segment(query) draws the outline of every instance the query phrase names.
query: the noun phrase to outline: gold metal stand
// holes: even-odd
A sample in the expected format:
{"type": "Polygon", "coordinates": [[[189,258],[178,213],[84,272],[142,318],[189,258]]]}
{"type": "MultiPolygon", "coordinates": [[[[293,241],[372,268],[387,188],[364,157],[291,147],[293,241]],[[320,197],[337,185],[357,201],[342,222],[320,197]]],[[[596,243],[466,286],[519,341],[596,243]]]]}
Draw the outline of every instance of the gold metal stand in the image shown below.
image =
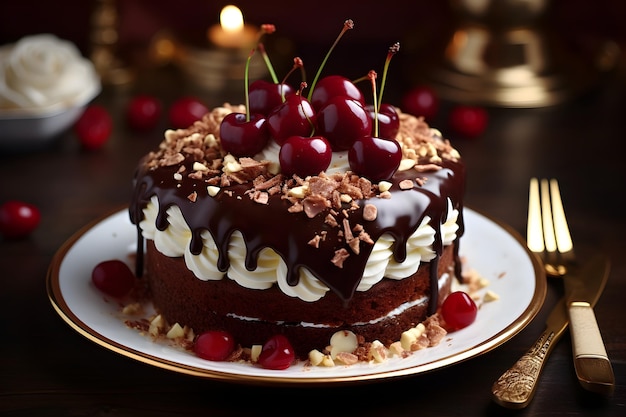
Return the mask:
{"type": "Polygon", "coordinates": [[[91,18],[91,32],[90,36],[92,49],[91,54],[91,59],[104,84],[119,85],[124,85],[129,83],[134,79],[134,75],[130,68],[125,65],[121,61],[116,55],[119,37],[117,28],[118,20],[118,16],[116,6],[114,0],[98,0],[95,5],[91,18]]]}
{"type": "MultiPolygon", "coordinates": [[[[243,91],[246,61],[250,53],[249,49],[231,49],[205,48],[182,46],[175,62],[187,79],[197,86],[209,91],[218,91],[232,89],[243,91]]],[[[254,56],[250,62],[249,76],[252,81],[263,77],[267,74],[267,67],[260,57],[254,56]]]]}
{"type": "Polygon", "coordinates": [[[429,74],[429,80],[443,98],[453,101],[507,107],[537,107],[553,105],[566,100],[589,86],[594,77],[590,63],[579,62],[577,57],[567,56],[556,40],[549,38],[544,26],[544,19],[550,0],[449,0],[459,19],[457,28],[449,41],[440,66],[429,74]]]}

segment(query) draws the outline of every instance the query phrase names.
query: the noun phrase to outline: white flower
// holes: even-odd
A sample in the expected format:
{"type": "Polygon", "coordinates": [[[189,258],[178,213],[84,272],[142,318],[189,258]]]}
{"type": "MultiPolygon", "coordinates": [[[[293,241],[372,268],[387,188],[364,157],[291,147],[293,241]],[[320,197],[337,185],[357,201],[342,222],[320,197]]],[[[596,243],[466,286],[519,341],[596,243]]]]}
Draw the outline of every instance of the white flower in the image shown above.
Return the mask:
{"type": "Polygon", "coordinates": [[[59,107],[66,107],[86,100],[94,96],[100,88],[100,81],[92,63],[82,56],[74,44],[49,34],[26,36],[13,45],[6,46],[0,50],[0,108],[19,108],[23,109],[59,107]]]}

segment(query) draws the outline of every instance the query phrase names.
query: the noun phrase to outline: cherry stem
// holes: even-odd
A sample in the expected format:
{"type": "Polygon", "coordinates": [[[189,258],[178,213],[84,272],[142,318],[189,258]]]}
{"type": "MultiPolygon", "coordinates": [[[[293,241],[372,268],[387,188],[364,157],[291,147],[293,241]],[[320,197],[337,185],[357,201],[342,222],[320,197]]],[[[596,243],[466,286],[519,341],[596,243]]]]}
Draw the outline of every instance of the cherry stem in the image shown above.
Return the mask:
{"type": "Polygon", "coordinates": [[[284,86],[288,77],[298,68],[302,69],[303,67],[303,62],[301,58],[296,56],[293,60],[294,64],[288,73],[286,74],[281,83],[280,88],[281,97],[283,102],[285,101],[284,90],[284,86]]]}
{"type": "Polygon", "coordinates": [[[269,72],[272,78],[273,82],[277,84],[278,83],[278,79],[273,67],[273,66],[267,53],[266,52],[265,48],[263,43],[259,42],[257,45],[259,51],[262,57],[265,62],[269,72]]]}
{"type": "Polygon", "coordinates": [[[276,30],[276,29],[275,25],[271,24],[262,24],[259,31],[257,35],[256,43],[259,43],[262,37],[266,34],[273,34],[276,30]]]}
{"type": "Polygon", "coordinates": [[[355,84],[359,83],[363,81],[368,81],[369,79],[369,75],[365,75],[356,79],[351,80],[352,83],[355,84]]]}
{"type": "Polygon", "coordinates": [[[262,57],[264,60],[272,78],[274,83],[278,83],[278,79],[276,75],[272,64],[267,53],[266,52],[264,44],[260,41],[265,34],[273,34],[276,30],[275,25],[271,24],[262,24],[258,33],[257,34],[256,44],[257,44],[262,57]]]}
{"type": "Polygon", "coordinates": [[[346,31],[354,28],[354,23],[351,19],[347,19],[344,23],[342,30],[335,40],[333,44],[327,53],[315,76],[308,95],[308,99],[310,100],[315,87],[323,68],[325,65],[330,55],[346,31]]]}
{"type": "Polygon", "coordinates": [[[380,110],[379,108],[382,103],[382,99],[389,65],[392,58],[400,49],[400,43],[396,42],[389,48],[383,71],[383,74],[381,82],[381,86],[379,94],[378,102],[378,106],[376,106],[376,111],[380,110]]]}
{"type": "Polygon", "coordinates": [[[255,52],[255,49],[253,48],[248,56],[246,62],[244,75],[245,91],[245,96],[246,118],[246,122],[250,121],[249,98],[249,68],[251,59],[255,52]]]}
{"type": "Polygon", "coordinates": [[[370,70],[367,77],[370,79],[372,86],[373,93],[374,123],[374,137],[378,137],[379,126],[378,119],[379,104],[377,103],[376,84],[377,73],[373,70],[370,70]]]}

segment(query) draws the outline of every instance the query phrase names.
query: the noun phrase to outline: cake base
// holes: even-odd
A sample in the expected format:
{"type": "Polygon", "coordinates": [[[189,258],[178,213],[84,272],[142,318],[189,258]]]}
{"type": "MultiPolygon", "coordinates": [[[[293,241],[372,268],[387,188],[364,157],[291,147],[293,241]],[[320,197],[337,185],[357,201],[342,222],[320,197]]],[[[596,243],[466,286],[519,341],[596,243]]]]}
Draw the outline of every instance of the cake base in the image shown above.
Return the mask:
{"type": "MultiPolygon", "coordinates": [[[[204,281],[197,278],[186,266],[183,258],[170,258],[157,251],[152,240],[148,240],[146,247],[146,276],[155,308],[170,323],[192,328],[196,334],[209,330],[225,330],[231,333],[243,348],[265,343],[273,334],[282,333],[289,339],[298,357],[304,360],[312,349],[323,350],[329,343],[331,336],[339,330],[350,330],[366,341],[378,340],[387,345],[400,339],[402,332],[425,320],[427,316],[430,290],[430,263],[423,263],[415,275],[402,280],[384,279],[365,292],[356,292],[349,301],[345,301],[330,291],[321,299],[315,302],[307,302],[286,295],[275,286],[265,290],[247,289],[227,277],[217,281],[204,281]],[[418,300],[423,300],[397,314],[389,314],[400,307],[418,300]]],[[[449,294],[454,272],[454,249],[451,245],[445,247],[438,264],[439,287],[439,303],[449,294]]]]}

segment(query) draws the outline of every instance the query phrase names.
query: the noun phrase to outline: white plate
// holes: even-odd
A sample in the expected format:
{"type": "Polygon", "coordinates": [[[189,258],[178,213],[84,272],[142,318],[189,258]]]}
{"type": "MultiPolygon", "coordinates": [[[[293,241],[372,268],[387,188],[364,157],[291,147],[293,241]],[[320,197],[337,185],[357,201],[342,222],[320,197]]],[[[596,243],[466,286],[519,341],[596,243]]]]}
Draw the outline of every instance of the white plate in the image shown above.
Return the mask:
{"type": "Polygon", "coordinates": [[[129,221],[127,209],[118,211],[83,228],[65,243],[56,254],[50,267],[47,279],[48,295],[56,311],[75,330],[89,339],[113,351],[148,364],[182,373],[217,379],[251,383],[334,383],[384,379],[418,374],[444,367],[472,358],[498,347],[522,330],[535,316],[543,304],[546,293],[546,284],[538,259],[528,251],[519,235],[508,227],[470,209],[465,208],[466,233],[461,240],[461,255],[468,259],[467,266],[476,270],[491,282],[489,288],[500,296],[500,300],[483,304],[475,323],[462,330],[450,333],[438,346],[421,350],[404,359],[392,358],[381,364],[360,363],[352,366],[337,366],[330,368],[295,365],[286,370],[277,371],[264,369],[249,363],[212,362],[198,358],[194,354],[167,343],[158,343],[125,325],[120,315],[118,303],[107,299],[91,283],[91,270],[100,261],[111,259],[129,260],[136,251],[136,229],[129,221]]]}

